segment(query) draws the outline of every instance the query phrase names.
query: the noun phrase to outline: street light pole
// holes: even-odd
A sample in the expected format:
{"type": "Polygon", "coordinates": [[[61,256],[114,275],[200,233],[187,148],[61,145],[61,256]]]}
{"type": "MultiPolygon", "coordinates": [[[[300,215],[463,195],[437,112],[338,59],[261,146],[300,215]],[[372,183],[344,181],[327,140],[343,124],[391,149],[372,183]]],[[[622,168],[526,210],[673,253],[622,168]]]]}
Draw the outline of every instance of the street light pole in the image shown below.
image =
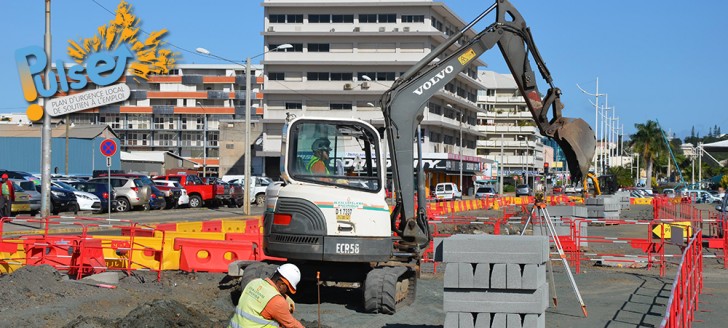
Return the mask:
{"type": "MultiPolygon", "coordinates": [[[[252,156],[251,152],[250,131],[251,127],[250,122],[251,118],[250,114],[251,108],[251,60],[270,52],[284,49],[288,49],[294,47],[290,44],[282,44],[272,49],[251,57],[247,57],[244,65],[245,69],[245,81],[246,85],[245,100],[245,145],[244,170],[245,179],[244,204],[244,215],[250,215],[250,202],[251,204],[250,194],[252,189],[251,182],[251,173],[250,169],[252,156]]],[[[240,65],[240,63],[213,54],[205,48],[197,48],[196,51],[202,54],[220,59],[235,64],[240,65]]]]}
{"type": "Polygon", "coordinates": [[[460,191],[462,194],[463,190],[463,153],[462,149],[463,145],[463,140],[462,123],[463,115],[462,111],[459,111],[459,132],[460,136],[459,143],[459,162],[460,160],[459,166],[460,170],[459,171],[459,175],[460,191]]]}
{"type": "MultiPolygon", "coordinates": [[[[595,97],[595,104],[594,102],[595,110],[595,117],[594,132],[597,139],[599,136],[598,132],[599,128],[598,129],[599,123],[599,97],[604,95],[599,93],[599,80],[597,76],[596,83],[596,90],[594,94],[588,93],[577,84],[577,87],[585,94],[595,97]]],[[[597,159],[599,155],[599,149],[597,149],[597,152],[593,160],[593,163],[595,172],[594,172],[596,176],[599,176],[597,159]]]]}
{"type": "MultiPolygon", "coordinates": [[[[50,185],[52,160],[51,151],[51,120],[50,115],[44,113],[43,117],[41,153],[42,151],[41,174],[41,217],[45,217],[50,215],[51,203],[50,201],[51,189],[50,185]]],[[[44,46],[47,58],[51,59],[51,0],[45,0],[45,27],[44,46]]],[[[50,90],[50,83],[56,83],[55,81],[51,82],[50,75],[52,65],[48,64],[45,69],[45,87],[50,90]]],[[[43,98],[43,105],[45,105],[47,99],[43,98]]]]}
{"type": "Polygon", "coordinates": [[[501,142],[500,162],[498,167],[499,173],[499,195],[503,195],[503,179],[504,171],[503,173],[504,165],[504,135],[505,134],[501,133],[501,137],[500,144],[501,142]]]}

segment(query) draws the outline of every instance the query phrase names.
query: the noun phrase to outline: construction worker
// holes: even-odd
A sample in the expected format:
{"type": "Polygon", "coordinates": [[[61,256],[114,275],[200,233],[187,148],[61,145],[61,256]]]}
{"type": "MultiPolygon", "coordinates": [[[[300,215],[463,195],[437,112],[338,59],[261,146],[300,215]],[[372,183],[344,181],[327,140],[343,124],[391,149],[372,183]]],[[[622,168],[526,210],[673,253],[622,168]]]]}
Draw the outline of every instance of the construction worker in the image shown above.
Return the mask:
{"type": "Polygon", "coordinates": [[[320,138],[315,140],[312,144],[311,148],[314,154],[306,166],[306,168],[311,174],[326,175],[330,175],[330,171],[328,167],[330,147],[330,141],[326,138],[320,138]]]}
{"type": "Polygon", "coordinates": [[[11,217],[12,200],[14,199],[14,188],[12,182],[8,178],[8,174],[3,174],[0,177],[0,187],[1,191],[0,196],[0,217],[11,217]]]}
{"type": "Polygon", "coordinates": [[[269,327],[304,328],[302,324],[292,316],[295,306],[288,294],[295,294],[297,285],[301,278],[299,267],[293,264],[283,264],[277,268],[276,272],[269,278],[263,279],[257,278],[248,283],[241,295],[233,317],[230,322],[228,328],[269,327]]]}

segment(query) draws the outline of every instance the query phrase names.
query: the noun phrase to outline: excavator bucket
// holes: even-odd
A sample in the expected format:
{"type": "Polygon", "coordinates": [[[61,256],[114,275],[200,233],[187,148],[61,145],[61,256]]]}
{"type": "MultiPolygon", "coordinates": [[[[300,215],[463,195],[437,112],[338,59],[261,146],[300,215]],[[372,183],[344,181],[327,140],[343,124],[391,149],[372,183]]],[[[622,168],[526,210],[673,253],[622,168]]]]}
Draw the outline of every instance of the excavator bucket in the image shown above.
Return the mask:
{"type": "Polygon", "coordinates": [[[575,119],[563,117],[560,120],[564,123],[556,131],[554,138],[562,149],[566,157],[572,181],[579,181],[586,176],[592,163],[596,145],[596,137],[591,127],[582,119],[575,119]]]}

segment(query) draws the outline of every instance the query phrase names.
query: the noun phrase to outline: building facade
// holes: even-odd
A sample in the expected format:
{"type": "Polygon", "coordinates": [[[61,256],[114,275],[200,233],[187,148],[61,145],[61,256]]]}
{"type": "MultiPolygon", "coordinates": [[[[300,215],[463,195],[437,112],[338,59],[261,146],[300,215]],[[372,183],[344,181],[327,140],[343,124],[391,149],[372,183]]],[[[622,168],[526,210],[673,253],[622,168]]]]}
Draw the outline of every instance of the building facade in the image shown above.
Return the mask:
{"type": "MultiPolygon", "coordinates": [[[[243,118],[245,114],[245,68],[243,64],[238,65],[232,64],[181,64],[168,75],[153,75],[146,81],[136,79],[131,75],[127,75],[124,81],[132,90],[130,98],[123,102],[72,114],[69,120],[76,124],[108,124],[118,135],[122,151],[167,151],[196,162],[202,174],[215,176],[222,172],[218,172],[220,148],[220,132],[221,122],[243,118]]],[[[259,65],[254,65],[251,70],[251,118],[257,119],[262,117],[263,80],[262,71],[259,65]]]]}
{"type": "Polygon", "coordinates": [[[491,71],[479,71],[479,79],[487,88],[478,95],[478,105],[480,109],[478,116],[478,130],[486,135],[477,143],[477,155],[498,162],[503,169],[504,176],[516,176],[518,181],[524,177],[534,177],[542,173],[544,160],[544,146],[541,135],[511,74],[502,74],[491,71]]]}
{"type": "MultiPolygon", "coordinates": [[[[266,173],[277,171],[280,163],[281,129],[287,115],[318,117],[358,118],[379,127],[383,126],[384,121],[379,102],[380,96],[406,71],[466,24],[445,4],[429,1],[361,1],[267,0],[263,2],[265,18],[263,35],[266,49],[273,49],[282,44],[292,44],[291,48],[281,51],[266,53],[264,61],[266,81],[263,118],[264,126],[262,147],[256,154],[265,158],[266,173]]],[[[446,154],[455,164],[447,169],[428,169],[428,186],[445,181],[459,183],[460,157],[464,167],[464,189],[472,185],[472,178],[482,167],[480,158],[476,156],[476,142],[483,134],[476,128],[479,109],[476,103],[478,91],[484,88],[477,78],[477,67],[485,64],[475,59],[472,64],[434,96],[425,107],[422,123],[423,157],[427,158],[427,154],[446,154]]],[[[468,37],[476,36],[474,31],[468,31],[468,37]]],[[[459,45],[453,45],[452,54],[459,45]]]]}

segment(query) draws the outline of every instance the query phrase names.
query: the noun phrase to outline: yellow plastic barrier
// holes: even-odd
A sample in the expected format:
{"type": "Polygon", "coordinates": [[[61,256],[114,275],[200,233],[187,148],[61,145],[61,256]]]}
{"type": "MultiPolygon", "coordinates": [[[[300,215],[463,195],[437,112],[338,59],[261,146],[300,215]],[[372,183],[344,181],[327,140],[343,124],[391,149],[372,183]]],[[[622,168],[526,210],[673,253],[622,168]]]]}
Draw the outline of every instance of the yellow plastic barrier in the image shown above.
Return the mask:
{"type": "Polygon", "coordinates": [[[103,253],[107,267],[111,268],[120,269],[126,268],[129,260],[129,248],[135,249],[131,254],[133,262],[131,268],[136,269],[155,269],[159,268],[159,255],[161,250],[164,256],[161,269],[164,270],[179,270],[180,251],[174,250],[174,239],[166,238],[163,249],[162,247],[162,237],[134,237],[134,245],[130,245],[131,236],[92,236],[92,238],[101,240],[103,253]]]}
{"type": "Polygon", "coordinates": [[[7,243],[14,243],[19,244],[17,248],[14,252],[0,252],[0,272],[5,274],[14,272],[16,270],[25,265],[25,251],[23,245],[22,240],[9,239],[5,239],[4,242],[7,243]]]}

